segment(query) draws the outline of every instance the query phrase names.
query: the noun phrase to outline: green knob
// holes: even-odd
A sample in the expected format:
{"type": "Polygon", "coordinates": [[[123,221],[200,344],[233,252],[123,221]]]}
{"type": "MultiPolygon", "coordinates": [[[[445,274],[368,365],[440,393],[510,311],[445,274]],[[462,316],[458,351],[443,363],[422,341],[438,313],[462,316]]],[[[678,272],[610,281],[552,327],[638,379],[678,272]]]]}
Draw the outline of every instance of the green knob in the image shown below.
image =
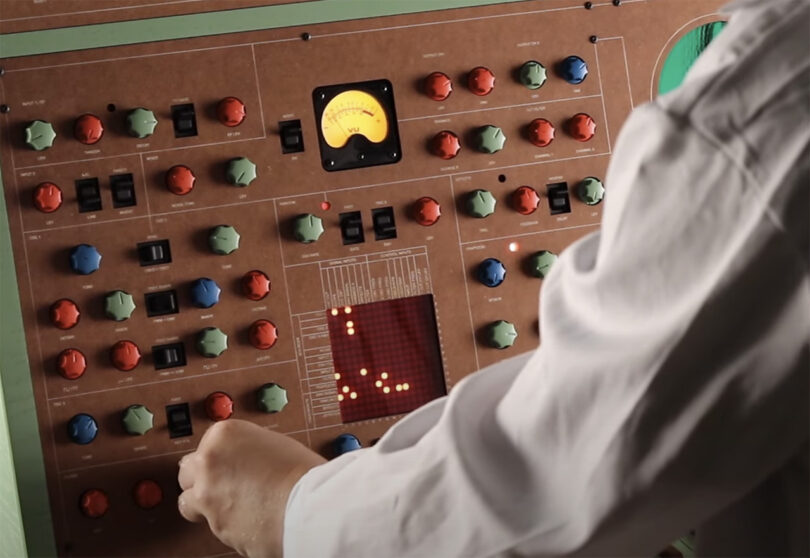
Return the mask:
{"type": "Polygon", "coordinates": [[[531,60],[524,63],[520,70],[520,82],[529,89],[534,90],[539,88],[546,82],[547,76],[545,67],[537,61],[531,60]]]}
{"type": "Polygon", "coordinates": [[[496,200],[492,193],[486,190],[479,189],[471,192],[466,201],[466,207],[467,211],[471,216],[479,218],[484,218],[495,212],[496,200]]]}
{"type": "Polygon", "coordinates": [[[500,128],[492,125],[488,125],[478,129],[477,140],[477,147],[478,151],[486,153],[494,153],[503,149],[506,140],[505,136],[500,128]]]}
{"type": "Polygon", "coordinates": [[[153,414],[148,408],[143,405],[138,404],[129,406],[124,413],[122,420],[123,425],[126,432],[132,435],[143,435],[153,428],[153,414]]]}
{"type": "Polygon", "coordinates": [[[117,290],[107,294],[105,300],[105,314],[111,319],[118,321],[122,321],[129,318],[136,307],[134,300],[132,295],[122,290],[117,290]]]}
{"type": "Polygon", "coordinates": [[[33,149],[38,151],[42,151],[51,147],[55,139],[56,135],[52,125],[48,122],[40,120],[35,120],[28,125],[25,130],[25,140],[27,145],[33,149]]]}
{"type": "Polygon", "coordinates": [[[240,236],[234,227],[227,225],[219,225],[212,229],[209,236],[209,248],[215,253],[222,255],[230,254],[239,248],[240,236]]]}
{"type": "Polygon", "coordinates": [[[540,278],[545,278],[551,270],[551,268],[557,259],[557,255],[547,250],[543,250],[532,255],[529,262],[529,268],[533,276],[540,278]]]}
{"type": "Polygon", "coordinates": [[[213,358],[222,354],[228,347],[228,336],[218,328],[214,327],[208,327],[199,332],[197,339],[196,346],[199,353],[204,357],[213,358]]]}
{"type": "Polygon", "coordinates": [[[267,383],[258,390],[258,404],[261,410],[267,413],[275,413],[280,411],[285,407],[288,402],[286,390],[277,384],[273,383],[267,383]]]}
{"type": "Polygon", "coordinates": [[[153,134],[157,123],[157,119],[152,111],[144,108],[137,108],[129,112],[127,119],[127,124],[130,135],[139,138],[144,138],[153,134]]]}
{"type": "Polygon", "coordinates": [[[297,241],[304,243],[310,243],[316,241],[324,232],[323,222],[321,218],[311,214],[304,214],[299,216],[295,220],[293,234],[297,241]]]}
{"type": "Polygon", "coordinates": [[[229,160],[227,171],[227,179],[229,183],[238,186],[248,186],[251,182],[257,178],[257,172],[256,165],[246,157],[241,157],[229,160]]]}
{"type": "Polygon", "coordinates": [[[510,347],[514,344],[518,334],[514,325],[508,321],[500,320],[489,325],[487,331],[487,340],[489,345],[494,348],[503,349],[510,347]]]}
{"type": "Polygon", "coordinates": [[[598,178],[592,177],[587,177],[578,185],[577,192],[579,199],[588,205],[595,205],[601,202],[604,197],[605,191],[604,185],[602,183],[598,178]]]}

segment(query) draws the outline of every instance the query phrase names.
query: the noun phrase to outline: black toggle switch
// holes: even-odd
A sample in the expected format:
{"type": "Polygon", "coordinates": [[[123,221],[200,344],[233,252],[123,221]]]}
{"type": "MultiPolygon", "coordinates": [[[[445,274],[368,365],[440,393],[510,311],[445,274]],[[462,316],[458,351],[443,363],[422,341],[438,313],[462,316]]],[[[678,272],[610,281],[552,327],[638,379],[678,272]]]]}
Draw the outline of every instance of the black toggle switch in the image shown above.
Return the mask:
{"type": "Polygon", "coordinates": [[[110,184],[112,192],[113,202],[113,207],[118,208],[123,207],[127,207],[136,205],[135,190],[133,176],[131,173],[115,175],[110,176],[110,184]]]}
{"type": "Polygon", "coordinates": [[[164,315],[178,313],[176,290],[169,290],[145,294],[145,303],[147,316],[151,317],[164,315]]]}
{"type": "Polygon", "coordinates": [[[76,189],[79,212],[84,212],[97,211],[102,209],[102,204],[98,178],[87,178],[74,181],[76,189]]]}
{"type": "Polygon", "coordinates": [[[174,438],[188,436],[192,435],[192,429],[190,411],[188,402],[179,404],[171,405],[166,406],[167,422],[170,435],[170,438],[174,438]]]}
{"type": "Polygon", "coordinates": [[[553,215],[565,213],[571,213],[569,194],[567,182],[547,184],[547,194],[549,200],[550,212],[553,215]]]}
{"type": "Polygon", "coordinates": [[[373,227],[375,232],[375,240],[382,240],[395,239],[397,236],[393,208],[391,207],[384,207],[372,210],[373,227]]]}
{"type": "Polygon", "coordinates": [[[364,242],[364,235],[361,212],[356,211],[354,212],[341,213],[339,217],[342,237],[344,245],[350,245],[364,242]]]}
{"type": "Polygon", "coordinates": [[[187,104],[175,105],[171,107],[171,111],[174,129],[175,137],[178,138],[195,136],[198,134],[197,130],[195,109],[192,103],[187,104]]]}
{"type": "Polygon", "coordinates": [[[184,366],[187,364],[185,353],[185,349],[183,343],[174,343],[151,347],[155,370],[184,366]]]}
{"type": "Polygon", "coordinates": [[[286,153],[304,152],[304,147],[302,131],[300,120],[287,121],[279,122],[280,136],[281,140],[282,152],[286,153]]]}
{"type": "Polygon", "coordinates": [[[172,261],[169,239],[139,243],[138,242],[137,249],[139,260],[141,266],[148,266],[169,263],[172,261]]]}

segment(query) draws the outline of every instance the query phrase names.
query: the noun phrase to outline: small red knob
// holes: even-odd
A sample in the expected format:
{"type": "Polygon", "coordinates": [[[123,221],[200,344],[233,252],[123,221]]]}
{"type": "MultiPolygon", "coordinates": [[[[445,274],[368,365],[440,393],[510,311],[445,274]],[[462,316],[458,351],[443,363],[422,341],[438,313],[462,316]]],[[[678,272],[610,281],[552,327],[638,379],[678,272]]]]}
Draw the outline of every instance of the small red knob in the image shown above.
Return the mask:
{"type": "Polygon", "coordinates": [[[270,292],[271,286],[270,281],[267,275],[261,271],[257,270],[252,270],[244,275],[242,279],[242,286],[243,294],[248,298],[255,301],[261,300],[270,292]]]}
{"type": "Polygon", "coordinates": [[[236,127],[244,121],[246,114],[246,109],[244,103],[236,97],[229,96],[221,100],[217,107],[217,117],[223,125],[230,127],[236,127]]]}
{"type": "Polygon", "coordinates": [[[152,509],[161,503],[163,498],[163,493],[159,484],[152,480],[140,480],[135,486],[133,490],[133,495],[136,505],[143,509],[152,509]]]}
{"type": "Polygon", "coordinates": [[[452,81],[447,75],[441,72],[434,72],[425,78],[423,85],[423,91],[427,96],[436,101],[442,101],[449,97],[452,91],[452,81]]]}
{"type": "Polygon", "coordinates": [[[74,124],[74,137],[83,144],[92,145],[98,142],[102,137],[104,130],[103,124],[97,116],[90,114],[84,114],[77,119],[74,124]]]}
{"type": "Polygon", "coordinates": [[[430,143],[430,150],[432,154],[446,160],[451,159],[458,155],[461,147],[459,138],[454,132],[445,130],[440,132],[433,137],[430,143]]]}
{"type": "Polygon", "coordinates": [[[276,343],[278,336],[276,325],[267,320],[261,319],[254,322],[250,327],[249,336],[251,344],[258,349],[269,349],[276,343]]]}
{"type": "Polygon", "coordinates": [[[177,195],[187,195],[194,187],[196,177],[190,168],[184,165],[176,165],[167,171],[165,177],[165,185],[171,192],[177,195]]]}
{"type": "Polygon", "coordinates": [[[129,371],[135,368],[139,363],[141,359],[141,354],[138,347],[134,342],[127,340],[123,340],[116,343],[111,350],[110,357],[112,364],[118,369],[122,371],[129,371]]]}
{"type": "Polygon", "coordinates": [[[101,490],[97,489],[88,489],[80,496],[80,508],[82,512],[86,517],[95,519],[104,515],[107,511],[109,507],[109,500],[107,494],[101,490]]]}
{"type": "Polygon", "coordinates": [[[81,313],[76,303],[69,299],[60,299],[53,304],[50,308],[50,318],[53,325],[60,329],[69,329],[75,326],[79,321],[81,313]]]}
{"type": "Polygon", "coordinates": [[[568,125],[568,132],[576,140],[583,142],[589,141],[594,135],[596,127],[596,124],[592,117],[584,113],[578,113],[569,120],[568,125]]]}
{"type": "Polygon", "coordinates": [[[545,147],[551,143],[555,135],[555,128],[547,119],[538,118],[531,122],[528,129],[530,142],[539,147],[545,147]]]}
{"type": "Polygon", "coordinates": [[[228,394],[219,391],[211,393],[207,397],[205,403],[206,415],[213,421],[220,421],[225,420],[231,417],[233,413],[233,400],[228,394]]]}
{"type": "Polygon", "coordinates": [[[70,380],[74,380],[82,376],[86,369],[86,357],[79,349],[69,348],[62,351],[57,358],[57,372],[63,377],[70,380]]]}
{"type": "Polygon", "coordinates": [[[540,202],[540,198],[536,191],[531,186],[521,186],[513,192],[511,199],[512,205],[515,210],[524,215],[532,214],[537,208],[540,202]]]}
{"type": "Polygon", "coordinates": [[[495,76],[488,68],[482,67],[475,67],[468,75],[468,88],[475,94],[481,96],[487,95],[494,89],[495,81],[495,76]]]}
{"type": "Polygon", "coordinates": [[[49,182],[43,182],[36,187],[33,194],[33,198],[34,206],[40,211],[46,213],[51,213],[55,211],[61,206],[63,199],[62,191],[56,184],[49,182]]]}
{"type": "Polygon", "coordinates": [[[426,226],[430,226],[436,223],[439,219],[441,215],[441,210],[440,205],[435,199],[428,197],[422,197],[414,203],[413,210],[413,218],[421,225],[426,226]]]}

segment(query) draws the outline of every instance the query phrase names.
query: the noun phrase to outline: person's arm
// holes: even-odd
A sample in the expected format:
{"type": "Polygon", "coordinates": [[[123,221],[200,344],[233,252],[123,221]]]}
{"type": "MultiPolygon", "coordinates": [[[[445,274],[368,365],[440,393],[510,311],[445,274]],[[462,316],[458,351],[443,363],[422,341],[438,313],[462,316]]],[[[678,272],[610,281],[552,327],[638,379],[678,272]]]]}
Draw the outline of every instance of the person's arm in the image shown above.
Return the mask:
{"type": "Polygon", "coordinates": [[[375,447],[354,452],[309,471],[296,485],[287,504],[283,545],[286,557],[369,556],[470,556],[576,554],[607,555],[651,555],[671,540],[743,495],[788,458],[808,435],[808,338],[810,306],[806,265],[795,244],[772,215],[747,172],[728,158],[718,144],[652,104],[635,112],[622,132],[607,180],[610,189],[601,232],[583,239],[564,252],[543,285],[540,326],[543,345],[534,353],[481,370],[456,386],[449,397],[404,417],[375,447]]]}

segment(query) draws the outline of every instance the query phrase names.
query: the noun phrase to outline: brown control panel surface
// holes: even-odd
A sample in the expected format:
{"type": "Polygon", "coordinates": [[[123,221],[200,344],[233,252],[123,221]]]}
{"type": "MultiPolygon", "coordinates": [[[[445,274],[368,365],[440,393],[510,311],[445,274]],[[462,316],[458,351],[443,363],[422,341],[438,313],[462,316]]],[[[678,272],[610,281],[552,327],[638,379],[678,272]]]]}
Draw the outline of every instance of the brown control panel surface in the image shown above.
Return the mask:
{"type": "Polygon", "coordinates": [[[211,556],[228,552],[202,526],[185,524],[175,510],[177,462],[214,421],[239,417],[294,437],[328,456],[373,443],[403,414],[445,393],[472,371],[538,346],[538,295],[544,278],[565,246],[596,230],[611,187],[603,180],[617,135],[631,108],[649,100],[668,49],[686,31],[713,20],[718,1],[678,0],[595,2],[544,0],[5,60],[0,101],[11,109],[2,115],[2,167],[27,344],[59,553],[66,556],[211,556]]]}

